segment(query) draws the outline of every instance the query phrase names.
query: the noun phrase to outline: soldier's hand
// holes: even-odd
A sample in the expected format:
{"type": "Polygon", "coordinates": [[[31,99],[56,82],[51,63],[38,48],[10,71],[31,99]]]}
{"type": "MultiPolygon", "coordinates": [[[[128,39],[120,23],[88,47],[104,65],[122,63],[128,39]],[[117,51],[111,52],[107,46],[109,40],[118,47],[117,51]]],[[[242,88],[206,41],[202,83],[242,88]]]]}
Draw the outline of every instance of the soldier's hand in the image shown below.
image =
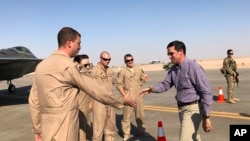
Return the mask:
{"type": "Polygon", "coordinates": [[[36,133],[35,136],[35,141],[42,141],[42,138],[40,133],[36,133]]]}
{"type": "Polygon", "coordinates": [[[238,75],[237,78],[238,82],[240,79],[240,77],[238,75]]]}
{"type": "Polygon", "coordinates": [[[139,93],[139,96],[142,97],[145,95],[149,94],[152,90],[152,89],[153,88],[150,87],[142,89],[139,93]]]}
{"type": "Polygon", "coordinates": [[[93,109],[93,102],[92,99],[89,103],[88,111],[89,109],[90,113],[93,109]]]}
{"type": "Polygon", "coordinates": [[[134,99],[133,101],[130,96],[127,94],[125,95],[124,96],[124,105],[128,105],[134,107],[137,105],[137,104],[134,99]]]}
{"type": "Polygon", "coordinates": [[[236,72],[233,72],[233,76],[236,76],[236,72]]]}

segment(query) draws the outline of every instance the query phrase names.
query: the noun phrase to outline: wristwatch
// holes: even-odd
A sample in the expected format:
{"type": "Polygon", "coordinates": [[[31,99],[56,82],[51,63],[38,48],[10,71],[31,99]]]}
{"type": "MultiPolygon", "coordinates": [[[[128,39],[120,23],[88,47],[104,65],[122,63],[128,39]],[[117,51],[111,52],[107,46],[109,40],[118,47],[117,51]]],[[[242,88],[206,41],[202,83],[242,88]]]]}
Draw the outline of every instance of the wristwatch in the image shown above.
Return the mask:
{"type": "Polygon", "coordinates": [[[203,118],[205,119],[207,119],[211,116],[207,115],[204,115],[203,118]]]}

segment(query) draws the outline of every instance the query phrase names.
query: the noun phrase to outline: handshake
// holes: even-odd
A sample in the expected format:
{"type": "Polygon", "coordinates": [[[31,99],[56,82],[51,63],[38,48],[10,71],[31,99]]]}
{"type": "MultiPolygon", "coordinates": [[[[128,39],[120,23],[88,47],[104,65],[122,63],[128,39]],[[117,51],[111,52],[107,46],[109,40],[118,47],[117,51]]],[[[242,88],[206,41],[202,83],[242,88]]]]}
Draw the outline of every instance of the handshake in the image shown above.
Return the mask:
{"type": "Polygon", "coordinates": [[[152,92],[153,88],[154,87],[150,87],[142,89],[139,93],[140,98],[141,97],[148,94],[152,92]]]}
{"type": "MultiPolygon", "coordinates": [[[[128,105],[132,107],[136,107],[137,105],[137,103],[133,100],[132,99],[129,95],[129,93],[127,93],[123,95],[124,101],[124,105],[128,105]]],[[[147,87],[149,88],[145,88],[141,90],[140,91],[138,95],[139,97],[143,97],[143,96],[148,94],[152,92],[153,88],[151,87],[147,87]]]]}

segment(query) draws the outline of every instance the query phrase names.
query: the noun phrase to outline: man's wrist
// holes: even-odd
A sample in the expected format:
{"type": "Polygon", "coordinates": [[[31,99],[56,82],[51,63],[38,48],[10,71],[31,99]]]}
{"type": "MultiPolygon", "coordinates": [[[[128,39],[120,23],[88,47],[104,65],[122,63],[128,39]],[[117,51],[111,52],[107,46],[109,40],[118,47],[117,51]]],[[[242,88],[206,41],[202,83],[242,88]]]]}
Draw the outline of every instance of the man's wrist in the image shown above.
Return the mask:
{"type": "Polygon", "coordinates": [[[153,91],[153,87],[149,87],[149,91],[147,92],[151,93],[153,91]]]}
{"type": "Polygon", "coordinates": [[[209,119],[211,117],[208,115],[203,115],[203,119],[209,119]]]}

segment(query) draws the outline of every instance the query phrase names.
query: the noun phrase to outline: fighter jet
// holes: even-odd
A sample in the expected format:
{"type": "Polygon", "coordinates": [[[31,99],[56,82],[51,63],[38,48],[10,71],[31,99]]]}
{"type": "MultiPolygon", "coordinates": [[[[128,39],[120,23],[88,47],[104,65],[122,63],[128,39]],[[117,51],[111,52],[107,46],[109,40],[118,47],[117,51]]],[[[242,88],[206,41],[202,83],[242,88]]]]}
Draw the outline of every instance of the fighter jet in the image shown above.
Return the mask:
{"type": "Polygon", "coordinates": [[[0,52],[0,81],[7,80],[7,84],[9,85],[8,90],[11,93],[15,92],[16,88],[14,84],[12,84],[11,80],[19,78],[26,74],[33,72],[34,72],[36,65],[43,59],[39,59],[35,56],[33,54],[28,48],[21,46],[15,46],[17,47],[13,47],[5,49],[1,49],[0,52]]]}

